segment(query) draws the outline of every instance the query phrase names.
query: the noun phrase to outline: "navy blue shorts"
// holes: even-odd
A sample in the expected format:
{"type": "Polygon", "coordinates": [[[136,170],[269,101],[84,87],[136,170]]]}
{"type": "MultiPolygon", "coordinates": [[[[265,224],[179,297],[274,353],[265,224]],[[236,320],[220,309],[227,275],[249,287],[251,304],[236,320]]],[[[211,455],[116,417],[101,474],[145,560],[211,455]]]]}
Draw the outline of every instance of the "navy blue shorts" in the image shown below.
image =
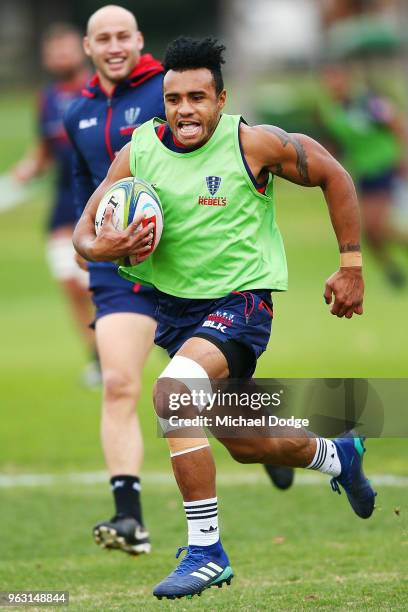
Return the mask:
{"type": "Polygon", "coordinates": [[[133,313],[146,315],[154,319],[156,318],[157,301],[156,292],[150,288],[128,282],[126,286],[98,286],[92,287],[92,296],[96,311],[96,320],[107,315],[117,313],[133,313]]]}
{"type": "Polygon", "coordinates": [[[393,191],[396,175],[396,171],[392,169],[380,174],[378,174],[371,177],[361,177],[358,182],[358,187],[361,194],[369,194],[374,193],[380,191],[390,193],[393,191]]]}
{"type": "Polygon", "coordinates": [[[233,292],[224,297],[213,300],[187,299],[179,298],[158,292],[158,307],[157,314],[158,326],[156,332],[155,343],[166,350],[171,358],[190,337],[205,337],[219,346],[231,340],[243,345],[248,349],[249,357],[247,364],[241,376],[245,378],[252,376],[255,370],[257,359],[266,349],[270,337],[273,314],[271,292],[267,290],[252,290],[254,291],[233,292]]]}

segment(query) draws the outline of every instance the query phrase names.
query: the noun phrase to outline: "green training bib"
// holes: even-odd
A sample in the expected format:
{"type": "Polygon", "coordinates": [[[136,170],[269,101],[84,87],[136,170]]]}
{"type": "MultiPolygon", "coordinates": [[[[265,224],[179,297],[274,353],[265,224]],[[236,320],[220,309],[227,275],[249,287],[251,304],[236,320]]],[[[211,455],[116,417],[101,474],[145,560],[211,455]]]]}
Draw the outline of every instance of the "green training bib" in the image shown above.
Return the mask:
{"type": "Polygon", "coordinates": [[[240,117],[224,114],[212,136],[203,146],[193,152],[179,153],[169,150],[159,139],[154,128],[162,122],[154,119],[142,125],[133,134],[130,152],[130,167],[133,175],[152,184],[161,199],[164,215],[164,228],[161,240],[155,251],[142,266],[119,267],[120,276],[135,282],[151,285],[168,294],[184,298],[198,299],[219,298],[233,291],[256,289],[287,290],[287,266],[283,243],[275,218],[273,195],[273,178],[271,174],[265,194],[259,193],[253,184],[243,162],[239,140],[240,117]]]}

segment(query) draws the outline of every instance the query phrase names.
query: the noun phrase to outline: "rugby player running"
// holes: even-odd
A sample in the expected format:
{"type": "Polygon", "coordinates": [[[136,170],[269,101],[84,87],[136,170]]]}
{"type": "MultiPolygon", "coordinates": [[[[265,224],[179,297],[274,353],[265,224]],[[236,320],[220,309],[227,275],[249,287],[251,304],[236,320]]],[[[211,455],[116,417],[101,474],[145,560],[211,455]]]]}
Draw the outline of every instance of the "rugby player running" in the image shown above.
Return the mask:
{"type": "MultiPolygon", "coordinates": [[[[114,499],[115,514],[112,519],[98,523],[93,530],[95,542],[105,548],[116,549],[132,554],[150,552],[149,534],[144,526],[142,513],[140,472],[143,459],[143,439],[135,407],[138,403],[143,365],[152,347],[156,327],[155,314],[157,305],[154,290],[120,278],[113,263],[99,262],[89,265],[91,291],[96,308],[96,337],[103,377],[103,396],[101,430],[102,443],[114,499]]],[[[104,178],[115,155],[130,140],[135,127],[155,116],[164,117],[162,86],[163,69],[160,63],[149,54],[141,55],[144,42],[135,17],[132,13],[116,5],[107,5],[90,16],[84,41],[85,52],[92,60],[96,68],[96,73],[78,101],[70,109],[65,118],[65,125],[74,148],[75,201],[81,213],[91,194],[104,178]]],[[[275,485],[283,489],[289,486],[293,478],[291,468],[274,469],[271,465],[268,472],[275,485]]]]}
{"type": "MultiPolygon", "coordinates": [[[[164,95],[167,123],[152,119],[135,132],[131,143],[120,152],[104,180],[89,201],[74,233],[74,245],[81,255],[90,260],[116,259],[133,253],[141,262],[148,257],[149,227],[137,232],[140,216],[124,232],[115,232],[111,223],[112,209],[107,210],[105,226],[96,239],[93,220],[100,199],[114,181],[132,174],[153,184],[161,198],[166,224],[160,244],[147,265],[120,269],[121,275],[154,285],[158,289],[159,317],[155,342],[167,349],[172,359],[159,378],[160,392],[154,394],[155,410],[167,435],[174,474],[183,497],[188,527],[187,553],[175,571],[154,588],[154,596],[172,598],[200,594],[207,587],[230,582],[233,572],[220,540],[215,479],[215,465],[207,437],[172,437],[166,424],[169,418],[170,391],[189,384],[188,380],[201,379],[203,385],[211,379],[249,378],[255,370],[257,359],[266,348],[271,332],[271,291],[287,289],[287,269],[282,240],[274,216],[273,178],[274,174],[305,187],[319,186],[324,194],[340,249],[340,267],[326,282],[324,296],[333,316],[350,318],[362,314],[364,286],[360,245],[360,224],[357,196],[350,176],[326,150],[308,136],[287,133],[273,126],[247,126],[240,117],[221,113],[226,99],[221,70],[223,47],[212,39],[196,40],[181,37],[170,44],[165,57],[164,95]],[[209,326],[218,316],[231,325],[209,326]],[[169,142],[174,141],[183,153],[169,149],[169,142]]],[[[220,438],[235,460],[245,463],[255,462],[314,469],[331,476],[332,489],[339,492],[342,486],[356,515],[367,519],[374,510],[375,493],[362,471],[363,439],[351,435],[333,440],[313,436],[293,438],[220,438]]]]}

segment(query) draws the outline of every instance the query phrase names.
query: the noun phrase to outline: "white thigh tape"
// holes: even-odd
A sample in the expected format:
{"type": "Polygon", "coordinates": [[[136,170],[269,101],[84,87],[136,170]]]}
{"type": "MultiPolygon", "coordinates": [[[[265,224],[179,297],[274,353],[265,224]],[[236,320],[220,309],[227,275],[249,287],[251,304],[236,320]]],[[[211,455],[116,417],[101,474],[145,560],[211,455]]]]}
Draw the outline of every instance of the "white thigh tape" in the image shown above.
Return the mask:
{"type": "Polygon", "coordinates": [[[88,277],[88,273],[79,267],[75,259],[75,251],[71,239],[65,235],[60,237],[50,238],[47,244],[47,260],[52,274],[54,278],[61,281],[74,279],[80,282],[84,287],[88,287],[89,283],[88,277]]]}
{"type": "Polygon", "coordinates": [[[200,412],[205,408],[213,394],[210,380],[204,368],[192,359],[185,357],[176,355],[161,374],[158,378],[169,378],[177,380],[186,386],[190,391],[194,391],[199,395],[194,403],[200,412]],[[210,399],[206,400],[207,396],[210,399]]]}

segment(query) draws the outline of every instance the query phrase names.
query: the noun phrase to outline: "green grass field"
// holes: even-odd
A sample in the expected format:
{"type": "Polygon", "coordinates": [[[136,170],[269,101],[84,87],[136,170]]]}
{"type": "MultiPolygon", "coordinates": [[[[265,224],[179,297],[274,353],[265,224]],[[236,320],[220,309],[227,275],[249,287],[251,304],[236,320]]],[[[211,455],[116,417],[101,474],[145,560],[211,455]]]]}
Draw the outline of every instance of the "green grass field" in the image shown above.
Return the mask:
{"type": "MultiPolygon", "coordinates": [[[[170,472],[166,443],[156,437],[150,393],[154,379],[167,360],[163,354],[155,350],[146,366],[140,410],[146,443],[145,469],[143,474],[145,517],[153,539],[153,554],[138,560],[96,549],[91,537],[91,525],[110,516],[112,508],[108,485],[99,478],[104,466],[98,437],[100,393],[83,390],[78,381],[86,358],[59,291],[50,279],[44,257],[44,221],[49,190],[25,205],[0,216],[1,278],[0,290],[1,343],[0,362],[1,414],[0,441],[0,590],[69,590],[72,610],[192,609],[229,610],[300,610],[307,609],[406,610],[408,606],[408,442],[402,439],[369,440],[366,462],[368,472],[377,475],[378,507],[373,518],[364,523],[353,515],[344,496],[333,495],[325,478],[298,471],[298,485],[284,494],[272,489],[260,466],[241,466],[233,462],[217,443],[213,444],[217,459],[223,539],[236,575],[230,588],[208,590],[201,599],[173,603],[157,602],[151,595],[152,586],[174,568],[176,548],[185,544],[185,526],[180,498],[170,472]],[[394,477],[385,482],[381,475],[394,477]]],[[[408,292],[396,293],[387,287],[371,259],[366,255],[366,315],[347,322],[330,316],[322,298],[324,280],[336,267],[339,259],[323,201],[317,190],[302,190],[282,183],[278,185],[278,216],[286,241],[290,272],[290,292],[275,297],[274,329],[269,349],[259,362],[259,377],[407,377],[406,311],[408,292]]],[[[30,107],[32,95],[22,93],[0,101],[1,173],[15,160],[31,140],[30,107]]]]}

